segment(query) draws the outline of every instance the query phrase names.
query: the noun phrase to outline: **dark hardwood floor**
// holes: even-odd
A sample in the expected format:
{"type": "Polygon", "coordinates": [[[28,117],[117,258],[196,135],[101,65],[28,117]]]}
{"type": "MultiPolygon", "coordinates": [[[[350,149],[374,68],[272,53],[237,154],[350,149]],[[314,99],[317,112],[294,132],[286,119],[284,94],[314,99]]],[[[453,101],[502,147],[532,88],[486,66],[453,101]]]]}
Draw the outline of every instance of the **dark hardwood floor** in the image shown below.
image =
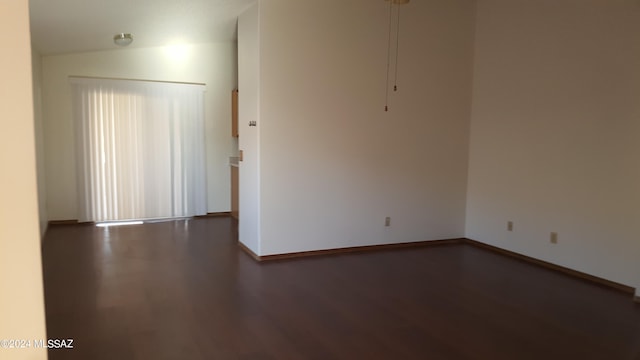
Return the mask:
{"type": "Polygon", "coordinates": [[[112,228],[97,228],[89,225],[53,226],[47,231],[43,252],[48,338],[74,339],[74,349],[50,349],[49,359],[407,359],[640,359],[640,307],[625,294],[468,245],[461,244],[306,258],[258,264],[236,246],[236,223],[230,218],[206,218],[112,228]]]}

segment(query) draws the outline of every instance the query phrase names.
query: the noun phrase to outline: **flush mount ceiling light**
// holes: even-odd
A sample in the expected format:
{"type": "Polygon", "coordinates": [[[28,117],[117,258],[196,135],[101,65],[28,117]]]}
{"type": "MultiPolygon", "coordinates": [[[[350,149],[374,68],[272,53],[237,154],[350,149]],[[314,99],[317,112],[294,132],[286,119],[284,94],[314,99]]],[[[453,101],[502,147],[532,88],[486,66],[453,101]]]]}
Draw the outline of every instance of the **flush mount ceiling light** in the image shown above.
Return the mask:
{"type": "Polygon", "coordinates": [[[116,34],[113,38],[115,44],[119,46],[127,46],[132,43],[133,39],[132,34],[128,33],[118,33],[120,34],[116,34]]]}

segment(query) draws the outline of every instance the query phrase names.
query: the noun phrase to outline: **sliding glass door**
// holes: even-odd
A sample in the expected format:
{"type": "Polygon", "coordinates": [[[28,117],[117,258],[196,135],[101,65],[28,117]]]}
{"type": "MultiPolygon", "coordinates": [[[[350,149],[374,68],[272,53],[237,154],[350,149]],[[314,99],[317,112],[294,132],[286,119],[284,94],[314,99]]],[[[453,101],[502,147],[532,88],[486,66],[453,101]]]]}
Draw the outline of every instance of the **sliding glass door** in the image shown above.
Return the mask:
{"type": "Polygon", "coordinates": [[[77,163],[80,221],[92,221],[96,222],[137,219],[182,217],[206,214],[206,192],[203,111],[203,85],[87,78],[71,78],[73,92],[76,133],[77,163]]]}

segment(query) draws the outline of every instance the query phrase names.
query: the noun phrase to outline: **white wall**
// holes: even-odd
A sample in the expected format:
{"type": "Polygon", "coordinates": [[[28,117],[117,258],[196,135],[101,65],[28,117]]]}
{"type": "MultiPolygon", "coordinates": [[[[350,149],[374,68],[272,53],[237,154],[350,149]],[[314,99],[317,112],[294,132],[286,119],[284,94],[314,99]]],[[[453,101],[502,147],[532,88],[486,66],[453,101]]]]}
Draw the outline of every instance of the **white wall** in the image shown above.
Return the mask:
{"type": "Polygon", "coordinates": [[[471,81],[474,2],[465,0],[414,1],[403,8],[400,51],[399,92],[392,95],[389,113],[384,113],[388,6],[386,2],[325,0],[321,1],[271,0],[260,3],[260,120],[259,124],[260,172],[261,255],[332,248],[462,237],[464,233],[471,81]],[[391,216],[391,227],[384,228],[385,216],[391,216]]]}
{"type": "Polygon", "coordinates": [[[208,212],[222,212],[230,210],[230,172],[227,157],[234,155],[231,133],[231,92],[237,85],[237,63],[235,43],[226,43],[187,45],[171,47],[143,48],[49,56],[43,57],[43,103],[46,158],[47,201],[50,220],[60,220],[77,219],[77,205],[75,159],[75,147],[71,105],[71,94],[68,76],[84,76],[206,83],[205,104],[205,119],[207,151],[208,212]]]}
{"type": "Polygon", "coordinates": [[[35,131],[36,151],[37,175],[38,201],[40,232],[43,239],[48,225],[48,218],[46,202],[46,178],[45,155],[44,137],[42,107],[42,68],[41,57],[39,53],[32,49],[31,57],[32,59],[32,78],[33,98],[34,120],[35,131]]]}
{"type": "Polygon", "coordinates": [[[480,0],[477,5],[475,59],[466,232],[467,237],[597,276],[640,288],[640,125],[640,40],[640,6],[637,2],[622,0],[480,0]],[[559,234],[559,244],[549,244],[549,233],[553,231],[559,234]],[[514,232],[506,232],[507,220],[514,221],[514,232]]]}
{"type": "MultiPolygon", "coordinates": [[[[0,56],[0,78],[2,82],[0,89],[0,120],[2,128],[0,132],[0,167],[2,171],[0,178],[0,295],[0,339],[42,339],[46,338],[38,213],[34,124],[28,4],[27,0],[0,1],[0,33],[11,34],[2,41],[3,56],[0,56]]],[[[20,360],[25,359],[47,359],[46,349],[0,349],[0,358],[20,360]]]]}
{"type": "Polygon", "coordinates": [[[244,160],[239,163],[239,208],[240,214],[239,229],[239,241],[256,254],[260,254],[260,200],[259,135],[258,128],[248,126],[250,120],[260,123],[259,112],[260,57],[259,50],[259,4],[257,3],[246,10],[238,19],[238,41],[239,125],[239,132],[238,147],[243,150],[244,160]]]}

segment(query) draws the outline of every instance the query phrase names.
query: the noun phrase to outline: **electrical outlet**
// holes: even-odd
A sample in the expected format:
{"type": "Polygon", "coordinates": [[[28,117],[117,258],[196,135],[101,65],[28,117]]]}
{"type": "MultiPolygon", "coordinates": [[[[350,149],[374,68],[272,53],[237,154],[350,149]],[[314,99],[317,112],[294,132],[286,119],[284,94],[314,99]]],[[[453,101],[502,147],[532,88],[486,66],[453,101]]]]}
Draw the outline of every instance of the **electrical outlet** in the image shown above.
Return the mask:
{"type": "Polygon", "coordinates": [[[558,242],[558,234],[555,232],[551,232],[550,235],[550,242],[553,244],[557,244],[558,242]]]}
{"type": "Polygon", "coordinates": [[[513,231],[513,223],[512,221],[508,221],[507,226],[507,230],[509,231],[513,231]]]}
{"type": "Polygon", "coordinates": [[[385,227],[389,227],[390,225],[391,219],[390,217],[386,217],[385,220],[385,227]]]}

